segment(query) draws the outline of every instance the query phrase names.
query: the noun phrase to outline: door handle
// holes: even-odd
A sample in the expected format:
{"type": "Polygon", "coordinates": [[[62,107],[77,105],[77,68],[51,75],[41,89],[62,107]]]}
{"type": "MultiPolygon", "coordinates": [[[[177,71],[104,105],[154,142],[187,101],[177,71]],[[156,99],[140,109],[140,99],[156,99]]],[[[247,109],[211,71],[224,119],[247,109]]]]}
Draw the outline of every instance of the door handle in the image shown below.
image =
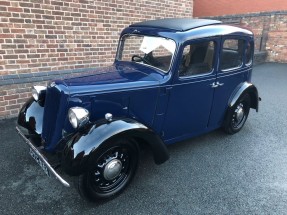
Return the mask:
{"type": "Polygon", "coordinates": [[[216,82],[217,85],[219,86],[223,86],[225,84],[223,83],[216,82]]]}
{"type": "Polygon", "coordinates": [[[223,86],[224,84],[225,83],[214,82],[211,84],[209,85],[213,88],[216,88],[220,86],[223,86]]]}
{"type": "Polygon", "coordinates": [[[213,82],[213,83],[209,85],[213,88],[217,88],[219,85],[215,82],[213,82]]]}

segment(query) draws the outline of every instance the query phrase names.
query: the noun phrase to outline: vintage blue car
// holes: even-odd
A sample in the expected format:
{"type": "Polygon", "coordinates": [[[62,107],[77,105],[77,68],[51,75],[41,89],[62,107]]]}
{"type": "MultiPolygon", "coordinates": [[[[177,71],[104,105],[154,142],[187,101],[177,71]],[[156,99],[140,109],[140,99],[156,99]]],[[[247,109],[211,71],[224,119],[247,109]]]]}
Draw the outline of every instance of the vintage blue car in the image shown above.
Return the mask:
{"type": "Polygon", "coordinates": [[[242,128],[248,116],[250,107],[258,111],[259,98],[257,89],[251,82],[254,47],[254,38],[252,32],[246,29],[222,24],[220,21],[200,19],[179,18],[171,18],[134,23],[122,31],[115,60],[112,66],[97,69],[75,76],[51,82],[46,86],[33,86],[32,97],[25,103],[19,113],[17,131],[29,146],[31,155],[48,175],[55,177],[65,186],[71,186],[55,169],[60,166],[67,175],[75,176],[77,190],[82,196],[90,200],[103,200],[119,194],[131,181],[137,169],[141,145],[150,146],[156,164],[161,164],[169,158],[167,145],[221,128],[229,134],[234,134],[242,128]]]}

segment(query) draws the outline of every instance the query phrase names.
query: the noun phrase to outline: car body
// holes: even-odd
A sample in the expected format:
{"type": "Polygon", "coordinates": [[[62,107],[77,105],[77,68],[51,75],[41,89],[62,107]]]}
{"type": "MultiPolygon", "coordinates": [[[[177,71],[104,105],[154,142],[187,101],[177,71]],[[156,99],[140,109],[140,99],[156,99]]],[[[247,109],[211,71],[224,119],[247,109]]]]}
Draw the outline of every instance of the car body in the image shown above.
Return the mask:
{"type": "Polygon", "coordinates": [[[251,82],[254,46],[254,38],[251,31],[238,27],[226,25],[214,20],[179,18],[153,20],[133,24],[122,31],[114,64],[108,67],[101,68],[60,80],[51,81],[48,86],[34,86],[33,97],[26,102],[19,113],[17,131],[30,147],[30,153],[49,176],[54,176],[66,186],[70,185],[55,170],[54,166],[60,166],[68,174],[77,177],[77,187],[81,195],[91,200],[107,199],[121,192],[131,180],[137,167],[139,150],[139,146],[143,144],[150,146],[156,163],[161,164],[170,157],[166,146],[222,127],[229,135],[238,132],[246,121],[250,108],[258,110],[259,99],[257,89],[251,82]],[[47,157],[57,157],[56,163],[52,163],[47,157]]]}

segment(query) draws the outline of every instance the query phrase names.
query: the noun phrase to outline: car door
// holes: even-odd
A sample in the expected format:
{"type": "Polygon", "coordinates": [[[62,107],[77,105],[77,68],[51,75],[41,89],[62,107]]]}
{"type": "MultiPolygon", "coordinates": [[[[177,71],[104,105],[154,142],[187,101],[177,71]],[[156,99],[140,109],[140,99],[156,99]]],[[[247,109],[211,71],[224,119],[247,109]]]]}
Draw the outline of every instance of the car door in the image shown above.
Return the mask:
{"type": "Polygon", "coordinates": [[[189,41],[183,44],[179,52],[179,63],[178,70],[174,75],[173,83],[169,93],[169,100],[163,128],[163,132],[164,140],[168,143],[169,141],[178,140],[185,137],[195,135],[207,129],[212,105],[214,90],[212,85],[216,80],[216,62],[220,39],[221,38],[214,38],[210,39],[193,41],[189,41]]]}
{"type": "Polygon", "coordinates": [[[210,127],[219,127],[222,125],[228,105],[228,102],[232,94],[239,84],[247,80],[248,74],[250,67],[244,65],[244,51],[246,48],[246,41],[244,38],[237,36],[226,36],[222,38],[220,53],[220,59],[219,66],[215,88],[213,105],[210,117],[210,127]]]}

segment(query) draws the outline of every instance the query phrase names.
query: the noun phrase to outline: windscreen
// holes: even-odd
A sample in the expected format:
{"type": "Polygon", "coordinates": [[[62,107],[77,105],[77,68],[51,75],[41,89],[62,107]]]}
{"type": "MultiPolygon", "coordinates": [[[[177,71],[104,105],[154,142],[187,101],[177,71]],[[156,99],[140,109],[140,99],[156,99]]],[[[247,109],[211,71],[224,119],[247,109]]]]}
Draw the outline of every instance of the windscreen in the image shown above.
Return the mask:
{"type": "Polygon", "coordinates": [[[174,52],[176,47],[175,43],[173,40],[160,37],[156,37],[139,35],[126,35],[123,36],[120,48],[118,51],[118,60],[138,63],[157,68],[165,72],[169,70],[174,52]]]}

